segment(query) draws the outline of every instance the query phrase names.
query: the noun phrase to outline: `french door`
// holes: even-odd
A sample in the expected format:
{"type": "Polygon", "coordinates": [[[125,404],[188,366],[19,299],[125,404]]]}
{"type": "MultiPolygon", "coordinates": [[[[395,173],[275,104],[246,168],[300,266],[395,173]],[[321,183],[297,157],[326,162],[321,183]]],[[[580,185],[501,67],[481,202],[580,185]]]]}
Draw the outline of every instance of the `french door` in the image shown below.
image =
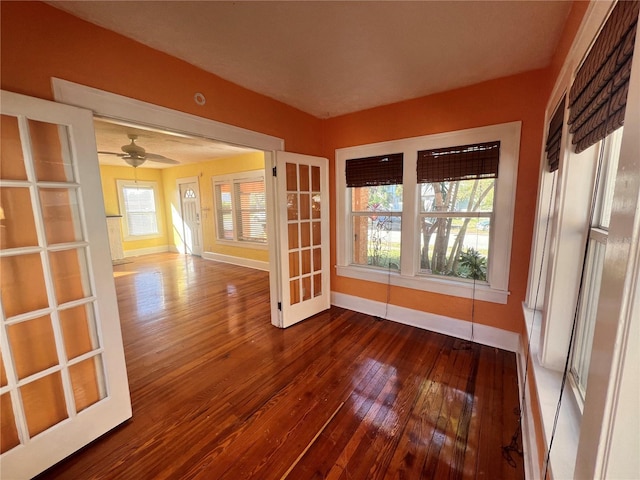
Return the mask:
{"type": "Polygon", "coordinates": [[[91,111],[1,91],[0,205],[0,405],[1,435],[0,478],[29,479],[131,417],[131,407],[109,247],[91,111]]]}
{"type": "Polygon", "coordinates": [[[276,161],[279,256],[280,318],[277,326],[285,328],[324,310],[330,308],[329,265],[329,212],[328,159],[277,151],[276,161]]]}

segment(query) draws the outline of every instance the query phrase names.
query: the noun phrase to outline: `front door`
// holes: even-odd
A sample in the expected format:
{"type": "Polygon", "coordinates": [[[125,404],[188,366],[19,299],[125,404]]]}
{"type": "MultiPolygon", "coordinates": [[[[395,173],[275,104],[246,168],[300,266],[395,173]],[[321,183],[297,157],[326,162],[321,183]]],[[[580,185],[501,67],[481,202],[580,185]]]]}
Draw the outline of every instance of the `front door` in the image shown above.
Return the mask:
{"type": "Polygon", "coordinates": [[[131,417],[131,406],[109,247],[92,115],[91,111],[1,91],[0,204],[0,420],[1,436],[0,477],[10,479],[31,478],[131,417]]]}
{"type": "Polygon", "coordinates": [[[329,214],[328,159],[284,152],[277,152],[276,161],[278,223],[280,284],[279,319],[273,323],[280,327],[285,328],[324,310],[330,308],[329,273],[329,214]]]}
{"type": "Polygon", "coordinates": [[[188,180],[178,180],[181,207],[183,226],[183,238],[185,253],[202,256],[202,238],[200,218],[200,206],[198,182],[197,178],[188,180]]]}

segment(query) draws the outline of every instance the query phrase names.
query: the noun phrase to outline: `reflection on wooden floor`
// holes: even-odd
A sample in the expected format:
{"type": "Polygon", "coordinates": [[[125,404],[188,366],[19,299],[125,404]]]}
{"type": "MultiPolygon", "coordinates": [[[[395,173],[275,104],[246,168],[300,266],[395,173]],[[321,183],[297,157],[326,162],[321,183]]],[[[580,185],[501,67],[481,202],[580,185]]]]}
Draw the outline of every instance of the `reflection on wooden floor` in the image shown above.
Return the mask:
{"type": "Polygon", "coordinates": [[[42,478],[86,479],[93,478],[144,479],[364,479],[389,478],[406,479],[457,478],[524,479],[522,456],[513,453],[514,467],[502,456],[502,446],[508,444],[517,426],[518,400],[514,354],[333,307],[326,312],[284,331],[270,325],[268,273],[176,254],[160,254],[136,258],[133,263],[114,267],[133,406],[133,419],[45,473],[42,478]]]}

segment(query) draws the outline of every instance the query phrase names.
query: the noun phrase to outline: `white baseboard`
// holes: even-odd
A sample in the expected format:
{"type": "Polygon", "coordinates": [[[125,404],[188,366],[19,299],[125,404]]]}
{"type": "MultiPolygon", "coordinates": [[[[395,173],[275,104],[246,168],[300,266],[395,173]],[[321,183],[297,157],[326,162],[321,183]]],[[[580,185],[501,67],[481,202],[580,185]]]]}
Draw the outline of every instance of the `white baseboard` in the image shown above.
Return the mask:
{"type": "MultiPolygon", "coordinates": [[[[471,339],[472,327],[471,322],[456,319],[444,316],[379,302],[341,293],[331,292],[331,299],[332,305],[383,318],[400,323],[440,333],[467,340],[471,339]]],[[[499,348],[517,353],[520,347],[520,335],[515,333],[496,328],[475,323],[473,327],[473,341],[485,345],[499,348]]]]}
{"type": "Polygon", "coordinates": [[[125,258],[138,256],[158,253],[162,253],[171,251],[169,245],[163,245],[161,246],[151,247],[139,249],[129,250],[124,251],[124,256],[125,258]]]}
{"type": "Polygon", "coordinates": [[[205,259],[217,261],[255,269],[265,271],[269,271],[269,262],[262,261],[249,259],[227,255],[211,252],[204,252],[201,257],[205,259]]]}
{"type": "Polygon", "coordinates": [[[521,344],[517,356],[517,364],[519,393],[519,397],[521,404],[522,418],[521,422],[525,478],[532,479],[542,478],[542,473],[538,459],[539,458],[535,427],[531,405],[533,404],[532,399],[532,384],[531,380],[532,372],[525,386],[524,382],[525,372],[528,372],[526,365],[527,352],[522,350],[521,344]],[[523,392],[525,388],[524,399],[524,404],[522,404],[523,392]]]}

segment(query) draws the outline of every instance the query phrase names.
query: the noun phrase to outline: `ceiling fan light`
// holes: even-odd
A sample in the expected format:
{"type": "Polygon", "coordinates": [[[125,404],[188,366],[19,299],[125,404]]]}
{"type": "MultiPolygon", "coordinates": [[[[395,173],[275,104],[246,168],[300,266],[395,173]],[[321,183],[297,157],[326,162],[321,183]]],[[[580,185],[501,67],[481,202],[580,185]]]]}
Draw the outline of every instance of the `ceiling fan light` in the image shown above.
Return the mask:
{"type": "Polygon", "coordinates": [[[137,156],[126,156],[122,158],[131,166],[135,168],[136,168],[141,165],[145,162],[145,159],[137,156]]]}

